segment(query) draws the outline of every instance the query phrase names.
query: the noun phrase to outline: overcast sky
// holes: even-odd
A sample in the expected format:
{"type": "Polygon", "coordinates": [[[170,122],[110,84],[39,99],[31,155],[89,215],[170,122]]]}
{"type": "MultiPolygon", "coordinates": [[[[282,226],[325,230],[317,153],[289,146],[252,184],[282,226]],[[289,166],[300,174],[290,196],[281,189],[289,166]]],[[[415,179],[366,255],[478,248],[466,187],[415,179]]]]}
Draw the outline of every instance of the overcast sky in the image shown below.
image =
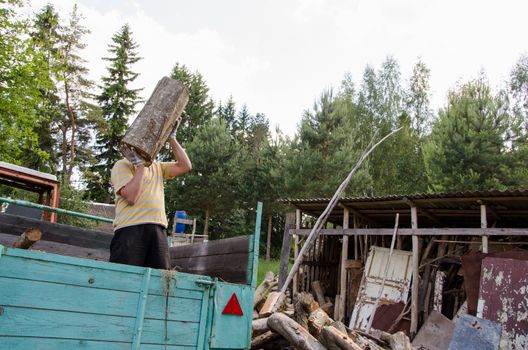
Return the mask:
{"type": "MultiPolygon", "coordinates": [[[[127,22],[130,26],[142,60],[132,68],[140,74],[135,87],[144,87],[143,98],[148,98],[158,80],[169,74],[176,61],[202,74],[210,88],[211,96],[216,102],[232,95],[239,108],[246,103],[251,113],[262,112],[269,118],[272,127],[279,126],[287,135],[293,135],[305,109],[309,108],[326,87],[338,87],[345,73],[350,72],[356,84],[360,84],[367,63],[378,69],[387,55],[391,55],[399,62],[403,78],[407,80],[414,65],[420,57],[431,70],[432,106],[434,110],[444,105],[447,91],[458,82],[476,77],[482,69],[486,72],[494,89],[502,86],[520,55],[528,53],[528,0],[499,0],[348,0],[209,0],[205,1],[155,0],[78,0],[78,6],[85,19],[83,24],[92,31],[86,38],[87,47],[84,51],[92,79],[98,82],[105,72],[107,49],[113,35],[127,22]]],[[[71,11],[73,0],[54,0],[50,1],[64,18],[71,11]]],[[[30,0],[35,12],[49,1],[30,0]]]]}

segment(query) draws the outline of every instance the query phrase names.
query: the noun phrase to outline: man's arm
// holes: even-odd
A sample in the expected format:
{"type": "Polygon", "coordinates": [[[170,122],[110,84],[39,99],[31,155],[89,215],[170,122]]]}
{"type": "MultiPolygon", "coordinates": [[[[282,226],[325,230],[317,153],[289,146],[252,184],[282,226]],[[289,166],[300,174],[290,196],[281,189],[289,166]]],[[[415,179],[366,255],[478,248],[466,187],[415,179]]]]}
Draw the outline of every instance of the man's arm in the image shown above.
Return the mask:
{"type": "Polygon", "coordinates": [[[192,170],[192,165],[190,159],[185,151],[179,143],[174,136],[170,136],[169,143],[176,160],[171,166],[169,172],[169,176],[170,178],[182,175],[192,170]]]}
{"type": "Polygon", "coordinates": [[[120,189],[118,193],[126,200],[126,202],[132,205],[135,204],[138,199],[142,189],[143,185],[143,179],[145,167],[143,163],[135,167],[135,171],[133,177],[125,186],[120,189]]]}

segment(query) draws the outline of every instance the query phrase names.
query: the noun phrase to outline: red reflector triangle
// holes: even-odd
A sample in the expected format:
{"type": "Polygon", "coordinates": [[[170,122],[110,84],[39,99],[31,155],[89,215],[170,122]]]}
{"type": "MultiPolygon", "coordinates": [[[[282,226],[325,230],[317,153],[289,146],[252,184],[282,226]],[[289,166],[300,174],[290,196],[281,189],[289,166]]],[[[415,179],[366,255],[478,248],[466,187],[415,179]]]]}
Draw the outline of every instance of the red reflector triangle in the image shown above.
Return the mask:
{"type": "Polygon", "coordinates": [[[234,292],[224,309],[222,313],[223,314],[227,314],[241,316],[243,315],[243,313],[238,300],[234,292]]]}

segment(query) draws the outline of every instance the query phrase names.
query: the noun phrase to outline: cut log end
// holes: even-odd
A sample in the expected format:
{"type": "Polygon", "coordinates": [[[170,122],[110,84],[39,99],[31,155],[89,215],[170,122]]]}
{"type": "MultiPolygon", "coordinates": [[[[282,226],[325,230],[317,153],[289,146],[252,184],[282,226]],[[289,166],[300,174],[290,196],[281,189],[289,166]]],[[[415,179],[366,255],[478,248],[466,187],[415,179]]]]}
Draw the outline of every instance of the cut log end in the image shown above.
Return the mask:
{"type": "Polygon", "coordinates": [[[13,244],[13,247],[16,248],[23,249],[27,249],[31,247],[32,245],[40,240],[42,236],[42,232],[39,228],[33,227],[26,229],[20,236],[13,244]]]}

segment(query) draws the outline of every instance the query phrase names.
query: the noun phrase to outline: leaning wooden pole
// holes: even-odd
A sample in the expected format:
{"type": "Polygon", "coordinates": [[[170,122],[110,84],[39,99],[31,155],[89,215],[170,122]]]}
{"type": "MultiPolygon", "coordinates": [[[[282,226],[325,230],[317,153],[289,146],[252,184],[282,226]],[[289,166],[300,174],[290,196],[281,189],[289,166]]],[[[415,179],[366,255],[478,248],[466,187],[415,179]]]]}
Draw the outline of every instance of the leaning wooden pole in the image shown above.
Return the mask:
{"type": "Polygon", "coordinates": [[[324,211],[319,217],[307,238],[292,267],[285,282],[280,291],[280,296],[272,309],[274,311],[276,311],[283,301],[287,289],[304,258],[305,253],[310,249],[314,241],[319,235],[321,229],[326,222],[330,214],[336,205],[339,199],[351,180],[353,176],[364,161],[370,154],[373,150],[388,138],[401,129],[401,127],[391,132],[384,137],[377,143],[372,146],[374,138],[371,141],[351,171],[338,188],[324,211]]]}

